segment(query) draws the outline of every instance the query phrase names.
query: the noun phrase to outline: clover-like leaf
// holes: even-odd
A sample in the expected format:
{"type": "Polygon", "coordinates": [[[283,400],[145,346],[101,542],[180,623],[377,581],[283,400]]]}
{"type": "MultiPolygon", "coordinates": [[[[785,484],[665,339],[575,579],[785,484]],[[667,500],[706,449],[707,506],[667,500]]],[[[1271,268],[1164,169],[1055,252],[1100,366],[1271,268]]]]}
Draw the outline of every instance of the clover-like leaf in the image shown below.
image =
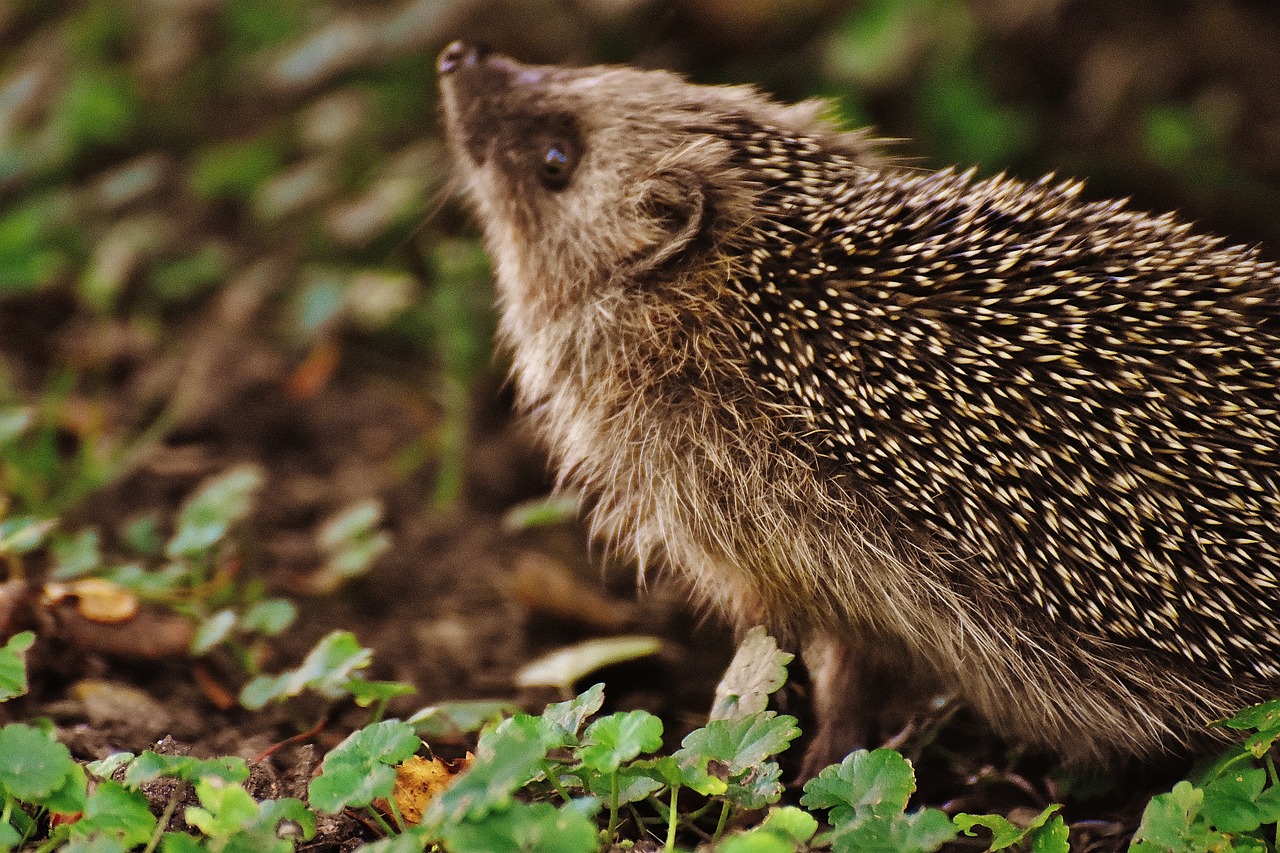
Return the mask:
{"type": "Polygon", "coordinates": [[[347,693],[346,686],[354,672],[369,665],[373,653],[360,645],[354,634],[347,631],[334,631],[327,635],[312,649],[299,667],[276,676],[260,676],[250,681],[241,691],[240,703],[251,710],[261,709],[268,701],[279,701],[299,694],[306,689],[314,689],[323,695],[335,698],[347,693]]]}
{"type": "Polygon", "coordinates": [[[584,732],[582,745],[575,752],[576,757],[587,767],[606,774],[616,772],[620,765],[635,758],[642,752],[653,752],[661,747],[663,727],[660,719],[646,711],[637,710],[609,715],[594,722],[584,732]]]}
{"type": "Polygon", "coordinates": [[[1219,830],[1226,832],[1250,832],[1262,825],[1264,817],[1263,811],[1256,802],[1262,793],[1267,781],[1267,771],[1261,768],[1243,768],[1214,779],[1204,787],[1203,814],[1208,821],[1219,830]]]}
{"type": "Polygon", "coordinates": [[[458,776],[452,785],[431,803],[424,818],[424,824],[435,827],[459,822],[465,819],[476,820],[493,811],[504,809],[512,802],[514,793],[542,772],[543,762],[552,747],[560,744],[562,733],[541,718],[517,714],[481,737],[477,745],[475,759],[469,769],[458,776]]]}
{"type": "Polygon", "coordinates": [[[599,849],[599,833],[592,818],[599,805],[595,800],[577,800],[559,809],[549,803],[513,803],[505,809],[488,814],[482,821],[469,821],[450,827],[444,835],[450,853],[591,853],[599,849]]]}
{"type": "Polygon", "coordinates": [[[691,732],[682,742],[682,747],[676,754],[679,759],[694,752],[727,765],[729,778],[737,776],[760,764],[769,757],[783,751],[800,733],[794,717],[766,711],[746,717],[730,720],[712,720],[704,727],[691,732]]]}
{"type": "Polygon", "coordinates": [[[779,650],[776,642],[761,625],[749,631],[739,646],[729,666],[717,686],[710,716],[710,720],[739,719],[763,712],[767,706],[769,695],[775,692],[786,682],[788,665],[795,656],[779,650]]]}
{"type": "Polygon", "coordinates": [[[518,707],[509,702],[496,700],[472,700],[444,703],[424,708],[409,717],[406,722],[413,725],[419,736],[428,741],[445,738],[457,738],[480,729],[518,711],[518,707]]]}
{"type": "Polygon", "coordinates": [[[144,843],[152,836],[158,821],[150,810],[147,798],[141,791],[130,789],[112,779],[98,783],[92,794],[86,800],[83,817],[72,826],[72,835],[107,834],[131,848],[144,843]]]}
{"type": "Polygon", "coordinates": [[[604,702],[604,684],[598,683],[569,701],[548,705],[542,715],[543,719],[570,735],[576,738],[587,718],[598,712],[604,702]]]}
{"type": "Polygon", "coordinates": [[[889,810],[865,812],[842,823],[830,835],[832,853],[931,853],[957,836],[957,828],[943,811],[928,808],[909,814],[889,810]]]}
{"type": "Polygon", "coordinates": [[[184,504],[178,514],[175,533],[167,545],[166,552],[171,558],[199,555],[222,539],[234,524],[246,516],[250,510],[252,498],[264,482],[264,474],[258,466],[241,464],[203,483],[184,504]]]}
{"type": "Polygon", "coordinates": [[[390,797],[395,781],[395,766],[415,753],[422,743],[411,726],[399,720],[386,720],[355,731],[325,756],[320,774],[311,781],[308,794],[312,805],[325,812],[335,813],[347,807],[364,807],[372,803],[374,799],[390,797]]]}
{"type": "Polygon", "coordinates": [[[69,750],[48,733],[38,728],[18,723],[11,723],[0,728],[0,789],[23,801],[39,804],[62,788],[78,767],[71,757],[69,750]]]}
{"type": "Polygon", "coordinates": [[[773,808],[761,824],[747,831],[729,837],[716,847],[717,853],[795,853],[797,846],[808,842],[817,831],[818,821],[802,809],[794,807],[773,808]]]}
{"type": "Polygon", "coordinates": [[[969,837],[975,835],[973,829],[978,826],[986,827],[992,834],[988,848],[993,852],[1011,847],[1035,835],[1040,828],[1044,826],[1061,806],[1051,805],[1045,809],[1025,827],[1020,827],[1001,815],[977,815],[962,813],[955,815],[953,821],[957,828],[969,837]]]}
{"type": "Polygon", "coordinates": [[[828,767],[805,785],[801,804],[809,808],[830,809],[832,822],[838,824],[854,816],[872,812],[884,813],[903,812],[915,787],[914,773],[909,762],[893,749],[878,749],[873,751],[858,750],[848,756],[841,764],[828,767]]]}
{"type": "Polygon", "coordinates": [[[205,779],[214,778],[227,783],[237,784],[249,778],[249,769],[245,760],[236,756],[227,756],[210,759],[201,759],[190,756],[159,754],[148,749],[131,761],[124,775],[124,784],[135,788],[160,777],[173,777],[193,784],[205,779]]]}
{"type": "Polygon", "coordinates": [[[1193,824],[1199,816],[1204,802],[1204,790],[1192,786],[1188,781],[1179,781],[1170,792],[1154,796],[1147,805],[1134,838],[1135,842],[1145,842],[1153,846],[1148,849],[1181,851],[1186,849],[1185,838],[1192,833],[1193,824]]]}

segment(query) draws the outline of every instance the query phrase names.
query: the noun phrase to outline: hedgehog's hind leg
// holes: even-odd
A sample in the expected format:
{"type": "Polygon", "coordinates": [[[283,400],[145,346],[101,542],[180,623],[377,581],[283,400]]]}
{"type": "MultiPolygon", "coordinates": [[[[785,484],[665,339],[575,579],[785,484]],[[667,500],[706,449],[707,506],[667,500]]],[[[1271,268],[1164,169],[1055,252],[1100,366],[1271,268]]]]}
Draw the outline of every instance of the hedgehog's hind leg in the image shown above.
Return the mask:
{"type": "Polygon", "coordinates": [[[860,748],[874,748],[921,716],[927,716],[926,705],[935,693],[934,687],[910,666],[905,656],[894,654],[892,641],[882,637],[862,642],[826,634],[807,637],[803,650],[803,660],[809,675],[812,713],[815,729],[806,749],[800,773],[800,781],[811,779],[828,765],[840,762],[851,752],[860,748]]]}

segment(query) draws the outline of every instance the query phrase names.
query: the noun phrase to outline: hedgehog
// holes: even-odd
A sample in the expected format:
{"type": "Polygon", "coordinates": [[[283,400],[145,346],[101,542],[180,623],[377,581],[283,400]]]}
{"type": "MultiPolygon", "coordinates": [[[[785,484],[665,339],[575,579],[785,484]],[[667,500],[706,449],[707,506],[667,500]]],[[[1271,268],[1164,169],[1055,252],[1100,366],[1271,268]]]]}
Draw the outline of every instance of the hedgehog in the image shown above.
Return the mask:
{"type": "Polygon", "coordinates": [[[438,57],[443,114],[460,186],[481,224],[495,268],[502,342],[510,352],[520,406],[546,444],[560,479],[590,496],[593,527],[608,542],[686,579],[696,598],[741,626],[764,624],[800,648],[810,673],[817,727],[804,762],[810,773],[872,739],[887,712],[877,684],[953,693],[1003,736],[1089,767],[1187,749],[1202,741],[1206,722],[1280,689],[1280,268],[1253,249],[1200,233],[1174,215],[1147,215],[1120,201],[1085,201],[1080,183],[1049,176],[1033,182],[952,169],[928,172],[896,164],[867,132],[835,128],[818,102],[784,104],[749,86],[698,86],[671,72],[631,68],[532,66],[458,41],[438,57]]]}

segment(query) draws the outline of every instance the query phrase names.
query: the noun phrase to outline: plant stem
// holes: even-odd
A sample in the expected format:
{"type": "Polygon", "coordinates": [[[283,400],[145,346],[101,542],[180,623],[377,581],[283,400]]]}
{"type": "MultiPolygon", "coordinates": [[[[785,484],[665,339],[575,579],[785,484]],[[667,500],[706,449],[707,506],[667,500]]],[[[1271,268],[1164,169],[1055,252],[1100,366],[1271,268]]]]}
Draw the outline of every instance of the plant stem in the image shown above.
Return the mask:
{"type": "Polygon", "coordinates": [[[678,801],[679,785],[672,785],[670,798],[668,818],[668,833],[664,849],[664,853],[674,853],[677,821],[677,805],[678,801]]]}
{"type": "Polygon", "coordinates": [[[377,810],[371,807],[367,807],[364,811],[372,817],[387,836],[392,836],[398,834],[377,810]]]}
{"type": "Polygon", "coordinates": [[[158,819],[157,825],[142,853],[152,853],[158,846],[177,807],[183,787],[182,783],[175,783],[174,787],[162,813],[158,819]]]}
{"type": "Polygon", "coordinates": [[[559,781],[551,762],[545,759],[541,763],[543,774],[549,784],[551,785],[566,804],[572,800],[572,797],[559,781]]]}
{"type": "Polygon", "coordinates": [[[727,799],[722,802],[721,811],[717,825],[712,838],[713,847],[720,839],[726,825],[730,812],[730,803],[727,799]]]}
{"type": "Polygon", "coordinates": [[[620,791],[619,775],[616,770],[612,775],[611,779],[609,808],[610,812],[608,828],[608,838],[611,845],[615,842],[618,823],[618,818],[620,791]]]}

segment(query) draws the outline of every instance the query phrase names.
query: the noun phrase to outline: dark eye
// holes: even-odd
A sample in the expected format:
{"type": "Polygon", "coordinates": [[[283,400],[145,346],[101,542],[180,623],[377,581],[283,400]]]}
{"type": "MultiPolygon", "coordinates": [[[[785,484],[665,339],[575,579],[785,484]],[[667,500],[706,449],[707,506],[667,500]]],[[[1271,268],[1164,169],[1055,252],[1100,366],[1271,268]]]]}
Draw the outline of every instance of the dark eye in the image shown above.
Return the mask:
{"type": "Polygon", "coordinates": [[[538,176],[543,186],[550,190],[557,191],[564,189],[570,180],[578,159],[574,146],[567,141],[562,140],[549,143],[539,148],[538,176]]]}

